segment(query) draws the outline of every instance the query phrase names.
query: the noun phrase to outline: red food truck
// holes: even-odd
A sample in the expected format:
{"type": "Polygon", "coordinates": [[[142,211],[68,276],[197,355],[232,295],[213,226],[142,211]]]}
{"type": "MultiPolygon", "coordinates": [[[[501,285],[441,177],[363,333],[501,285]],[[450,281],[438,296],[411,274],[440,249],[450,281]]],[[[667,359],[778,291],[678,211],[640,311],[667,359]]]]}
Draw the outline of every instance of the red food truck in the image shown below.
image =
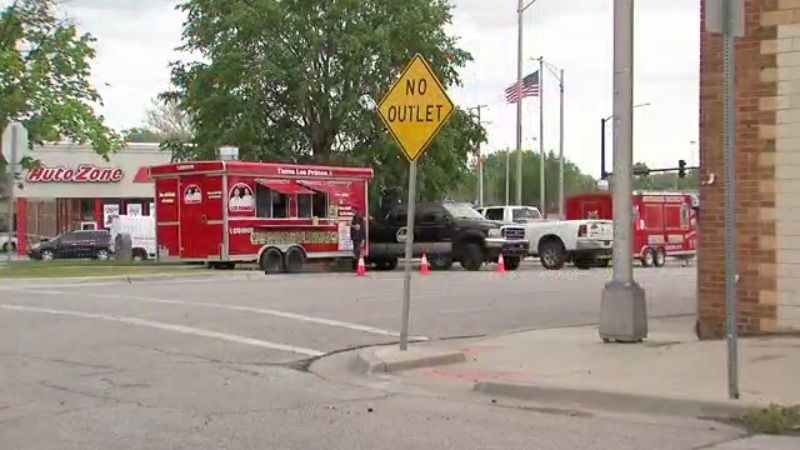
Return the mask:
{"type": "Polygon", "coordinates": [[[355,209],[368,218],[368,184],[374,175],[372,169],[229,161],[203,161],[154,166],[150,168],[150,175],[155,180],[156,232],[158,255],[160,260],[201,261],[218,268],[231,268],[238,262],[258,262],[266,273],[300,271],[308,260],[353,258],[353,242],[350,238],[350,225],[355,209]]]}
{"type": "MultiPolygon", "coordinates": [[[[696,195],[677,192],[642,192],[638,191],[633,194],[634,233],[633,238],[633,255],[646,267],[654,266],[660,267],[665,264],[667,256],[691,260],[696,254],[698,218],[698,207],[696,195]]],[[[570,197],[565,202],[566,220],[587,219],[602,219],[613,220],[613,206],[611,193],[596,193],[570,197]]]]}

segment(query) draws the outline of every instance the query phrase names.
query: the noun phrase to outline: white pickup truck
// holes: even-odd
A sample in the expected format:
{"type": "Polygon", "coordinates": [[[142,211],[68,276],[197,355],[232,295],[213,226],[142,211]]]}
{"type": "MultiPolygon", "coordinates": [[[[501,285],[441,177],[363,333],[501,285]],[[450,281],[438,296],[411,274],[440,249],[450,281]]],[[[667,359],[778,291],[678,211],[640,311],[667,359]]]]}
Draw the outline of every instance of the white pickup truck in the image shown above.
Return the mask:
{"type": "Polygon", "coordinates": [[[578,268],[585,269],[597,266],[607,267],[612,257],[613,229],[612,221],[604,220],[544,220],[537,208],[526,206],[492,206],[479,209],[480,213],[488,219],[525,226],[531,256],[538,256],[545,269],[554,270],[561,269],[566,262],[573,262],[578,268]]]}

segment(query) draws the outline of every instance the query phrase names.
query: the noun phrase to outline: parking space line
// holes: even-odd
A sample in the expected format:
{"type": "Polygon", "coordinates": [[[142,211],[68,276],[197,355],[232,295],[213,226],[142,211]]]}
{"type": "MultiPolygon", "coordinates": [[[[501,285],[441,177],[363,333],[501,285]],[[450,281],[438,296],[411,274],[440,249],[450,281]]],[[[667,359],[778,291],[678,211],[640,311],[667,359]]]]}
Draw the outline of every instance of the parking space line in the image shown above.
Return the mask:
{"type": "MultiPolygon", "coordinates": [[[[125,300],[131,300],[154,303],[204,307],[209,308],[221,309],[267,315],[335,327],[364,332],[377,335],[393,337],[399,337],[399,332],[353,323],[331,319],[310,316],[278,310],[236,305],[187,301],[181,300],[112,294],[78,293],[71,293],[67,291],[37,290],[26,291],[30,293],[41,293],[45,294],[118,299],[125,300]]],[[[420,341],[428,341],[428,337],[420,336],[410,336],[409,339],[420,341]]]]}
{"type": "Polygon", "coordinates": [[[311,356],[323,356],[324,352],[306,348],[271,342],[237,335],[174,324],[132,317],[83,312],[78,311],[53,309],[10,304],[0,304],[0,309],[15,311],[77,317],[82,318],[104,320],[147,327],[179,333],[217,339],[235,343],[311,356]]]}

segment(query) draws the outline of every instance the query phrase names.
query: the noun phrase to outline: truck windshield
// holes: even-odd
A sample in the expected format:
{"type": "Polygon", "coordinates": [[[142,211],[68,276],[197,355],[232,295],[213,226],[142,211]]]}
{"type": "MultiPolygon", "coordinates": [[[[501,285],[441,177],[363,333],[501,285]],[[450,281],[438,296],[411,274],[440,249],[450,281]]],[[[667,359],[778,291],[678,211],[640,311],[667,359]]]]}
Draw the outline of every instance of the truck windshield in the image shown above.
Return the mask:
{"type": "Polygon", "coordinates": [[[541,214],[538,209],[534,208],[519,208],[513,210],[513,222],[524,222],[528,221],[541,220],[542,218],[541,214]]]}
{"type": "Polygon", "coordinates": [[[449,203],[444,205],[445,208],[454,218],[463,219],[484,220],[484,217],[474,209],[468,204],[464,203],[449,203]]]}

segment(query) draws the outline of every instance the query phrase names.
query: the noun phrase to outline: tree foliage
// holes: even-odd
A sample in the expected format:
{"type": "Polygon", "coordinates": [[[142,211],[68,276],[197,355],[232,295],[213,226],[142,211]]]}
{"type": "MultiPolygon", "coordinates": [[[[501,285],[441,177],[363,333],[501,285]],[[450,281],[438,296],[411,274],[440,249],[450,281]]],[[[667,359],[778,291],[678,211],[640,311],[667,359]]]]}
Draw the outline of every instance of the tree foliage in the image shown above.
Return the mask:
{"type": "Polygon", "coordinates": [[[100,96],[90,83],[90,61],[95,55],[92,45],[95,40],[90,34],[79,34],[74,24],[55,17],[55,0],[15,0],[12,4],[0,12],[0,130],[4,129],[10,121],[21,121],[27,126],[32,143],[67,138],[79,143],[89,142],[98,153],[105,154],[116,149],[120,143],[117,135],[104,124],[103,117],[96,114],[93,105],[101,103],[100,96]]]}
{"type": "MultiPolygon", "coordinates": [[[[161,97],[177,100],[190,115],[195,134],[188,156],[209,158],[220,145],[237,145],[242,159],[367,165],[376,169],[375,193],[393,195],[405,191],[407,164],[387,134],[374,106],[415,52],[425,56],[446,87],[460,85],[458,70],[471,58],[444,29],[452,22],[450,0],[186,0],[178,7],[188,15],[183,34],[183,50],[193,54],[193,62],[177,62],[172,66],[172,80],[176,88],[161,97]]],[[[420,197],[433,199],[468,173],[468,156],[485,137],[483,129],[462,110],[457,110],[420,161],[420,197]]]]}
{"type": "MultiPolygon", "coordinates": [[[[515,151],[503,150],[485,156],[484,170],[484,205],[505,205],[506,166],[507,156],[509,164],[509,197],[511,202],[515,204],[517,155],[515,151]]],[[[523,205],[540,206],[540,156],[538,152],[523,150],[523,205]]],[[[565,181],[565,196],[582,194],[596,191],[597,183],[591,175],[584,174],[573,162],[566,160],[564,165],[565,181]]],[[[557,156],[552,152],[546,158],[545,188],[547,211],[551,213],[558,211],[559,165],[557,156]]],[[[466,182],[449,193],[454,200],[475,201],[478,197],[477,174],[477,160],[473,165],[472,176],[468,177],[466,182]]]]}
{"type": "Polygon", "coordinates": [[[699,172],[696,170],[686,170],[686,178],[680,178],[677,172],[651,172],[647,164],[639,162],[634,165],[634,189],[641,190],[659,191],[670,190],[699,190],[699,172]]]}

